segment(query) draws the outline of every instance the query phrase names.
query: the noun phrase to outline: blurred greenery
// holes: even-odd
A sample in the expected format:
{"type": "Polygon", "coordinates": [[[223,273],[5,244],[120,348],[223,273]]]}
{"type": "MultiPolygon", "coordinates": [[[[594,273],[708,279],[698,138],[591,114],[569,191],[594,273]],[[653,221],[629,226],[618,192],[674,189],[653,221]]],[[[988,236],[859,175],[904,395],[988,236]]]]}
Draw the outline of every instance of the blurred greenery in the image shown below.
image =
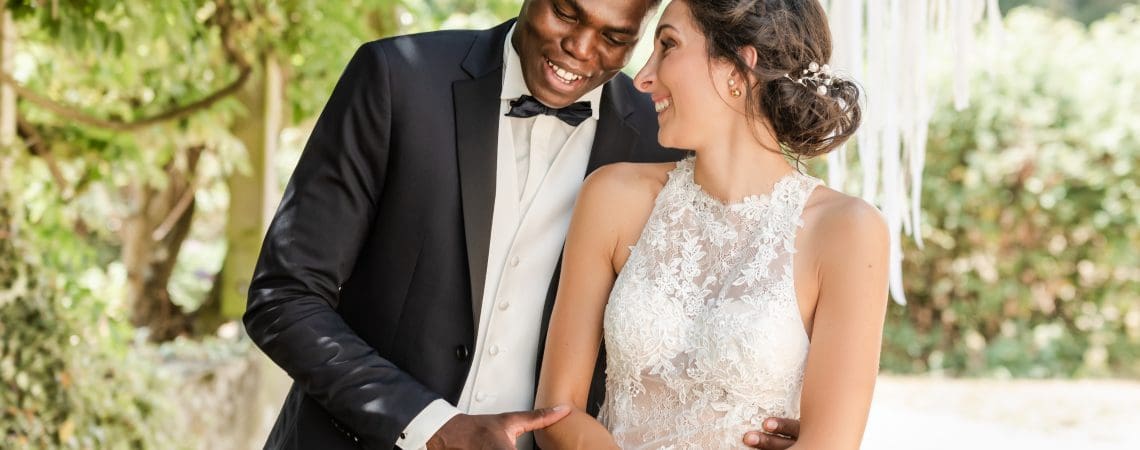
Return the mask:
{"type": "Polygon", "coordinates": [[[1068,17],[1083,23],[1088,24],[1103,18],[1111,13],[1119,11],[1124,5],[1135,4],[1135,0],[998,0],[999,7],[1004,14],[1019,6],[1032,6],[1049,11],[1059,16],[1068,17]]]}
{"type": "Polygon", "coordinates": [[[0,392],[0,447],[8,449],[36,448],[103,449],[174,448],[168,401],[156,393],[164,390],[154,360],[127,357],[132,350],[133,330],[105,295],[123,294],[110,286],[108,274],[95,267],[84,267],[88,248],[80,241],[67,243],[76,246],[70,258],[43,252],[44,246],[35,233],[23,234],[39,224],[12,212],[29,206],[5,187],[26,179],[12,169],[21,162],[7,159],[0,169],[0,233],[0,392]]]}
{"type": "MultiPolygon", "coordinates": [[[[987,70],[973,75],[970,108],[955,112],[948,97],[937,107],[931,124],[923,200],[925,249],[906,241],[904,269],[909,305],[891,308],[882,364],[891,371],[1029,377],[1140,376],[1140,252],[1140,186],[1135,175],[1140,155],[1140,61],[1124,55],[1140,55],[1140,7],[1130,7],[1085,29],[1078,22],[1053,18],[1034,9],[1015,9],[1006,19],[1002,36],[989,36],[983,45],[1000,50],[983,56],[987,70]]],[[[949,86],[949,68],[945,68],[935,85],[949,86]]]]}
{"type": "MultiPolygon", "coordinates": [[[[325,1],[313,0],[174,0],[155,2],[104,0],[10,0],[3,3],[14,19],[13,52],[2,55],[5,69],[17,86],[17,138],[0,151],[0,448],[193,448],[198,437],[178,426],[175,418],[197,413],[173,402],[185,371],[170,368],[241,357],[251,350],[246,339],[217,326],[234,318],[216,304],[227,255],[258,250],[229,238],[228,218],[257,212],[234,208],[236,180],[258,172],[289,174],[311,125],[347,60],[359,44],[378,37],[444,28],[489,27],[516,13],[520,0],[325,1]],[[241,132],[257,127],[271,128],[264,97],[275,95],[282,101],[279,151],[263,156],[241,132]],[[265,89],[274,62],[279,62],[285,89],[277,95],[265,89]]],[[[1133,172],[1140,160],[1140,61],[1140,7],[1114,13],[1124,1],[1001,1],[1010,12],[1003,35],[983,39],[988,70],[973,75],[971,107],[955,112],[948,97],[951,68],[932,71],[939,100],[930,132],[924,195],[924,249],[906,241],[905,277],[910,305],[890,307],[882,365],[888,372],[1027,377],[1140,376],[1140,190],[1133,172]],[[1009,9],[1020,4],[1044,5],[1051,13],[1035,8],[1009,9]]],[[[286,176],[266,180],[270,200],[277,202],[286,176]]],[[[649,45],[645,39],[627,72],[636,70],[649,45]]]]}

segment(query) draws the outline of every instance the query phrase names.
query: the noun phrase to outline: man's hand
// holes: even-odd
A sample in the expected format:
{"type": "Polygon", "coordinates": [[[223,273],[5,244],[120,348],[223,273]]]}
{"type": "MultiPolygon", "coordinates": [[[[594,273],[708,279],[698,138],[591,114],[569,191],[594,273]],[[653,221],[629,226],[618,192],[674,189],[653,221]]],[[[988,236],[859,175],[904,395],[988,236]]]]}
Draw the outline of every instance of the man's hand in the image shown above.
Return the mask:
{"type": "Polygon", "coordinates": [[[745,434],[742,441],[747,445],[754,448],[766,450],[784,450],[792,446],[798,440],[800,423],[799,420],[778,418],[767,418],[762,422],[763,431],[751,431],[745,434]]]}
{"type": "Polygon", "coordinates": [[[556,406],[551,408],[487,415],[474,415],[460,414],[450,419],[428,442],[426,447],[430,450],[459,449],[481,449],[512,450],[516,449],[516,441],[519,436],[530,431],[547,427],[557,422],[569,414],[571,410],[565,406],[556,406]]]}

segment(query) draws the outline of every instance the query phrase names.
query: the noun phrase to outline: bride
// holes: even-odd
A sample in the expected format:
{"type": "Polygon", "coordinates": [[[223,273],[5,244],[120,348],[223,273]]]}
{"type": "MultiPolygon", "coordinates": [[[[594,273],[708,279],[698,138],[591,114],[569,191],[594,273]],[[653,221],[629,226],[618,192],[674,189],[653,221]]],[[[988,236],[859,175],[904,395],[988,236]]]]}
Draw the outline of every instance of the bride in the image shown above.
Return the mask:
{"type": "Polygon", "coordinates": [[[798,170],[798,160],[824,154],[842,144],[861,122],[857,87],[828,69],[831,45],[826,15],[817,0],[675,0],[666,8],[655,33],[654,53],[634,81],[639,89],[651,96],[658,112],[662,145],[693,150],[693,155],[679,163],[611,165],[592,174],[582,189],[567,240],[562,279],[553,311],[535,406],[573,405],[571,415],[535,435],[541,448],[743,448],[745,435],[768,416],[801,420],[797,449],[858,449],[876,378],[887,295],[888,234],[883,218],[871,204],[828,188],[798,170]],[[603,335],[607,353],[606,401],[597,421],[585,412],[590,380],[603,335]]]}

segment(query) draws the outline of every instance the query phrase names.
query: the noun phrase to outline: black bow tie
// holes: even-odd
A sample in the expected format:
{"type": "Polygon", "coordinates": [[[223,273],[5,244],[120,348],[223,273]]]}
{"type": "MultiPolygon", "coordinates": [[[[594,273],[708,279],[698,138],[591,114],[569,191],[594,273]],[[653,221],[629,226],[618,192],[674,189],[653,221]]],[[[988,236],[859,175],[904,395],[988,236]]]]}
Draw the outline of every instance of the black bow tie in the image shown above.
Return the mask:
{"type": "Polygon", "coordinates": [[[517,99],[510,102],[510,111],[505,116],[527,118],[540,114],[552,115],[570,125],[575,127],[587,118],[592,116],[592,110],[589,102],[577,102],[562,108],[552,108],[543,104],[533,97],[528,95],[523,95],[517,99]]]}

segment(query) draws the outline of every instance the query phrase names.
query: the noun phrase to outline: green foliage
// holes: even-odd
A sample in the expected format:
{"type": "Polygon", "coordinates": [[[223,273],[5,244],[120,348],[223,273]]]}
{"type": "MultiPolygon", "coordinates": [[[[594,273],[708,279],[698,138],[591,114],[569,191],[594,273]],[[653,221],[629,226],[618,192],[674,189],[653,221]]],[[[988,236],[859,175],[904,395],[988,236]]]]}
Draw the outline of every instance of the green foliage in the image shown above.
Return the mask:
{"type": "Polygon", "coordinates": [[[155,2],[123,2],[111,0],[87,0],[83,1],[59,2],[58,6],[37,2],[12,9],[18,24],[18,44],[23,51],[17,62],[16,78],[37,92],[78,107],[99,117],[129,120],[167,110],[178,103],[196,100],[235,78],[235,69],[224,64],[210,0],[186,0],[155,2]]]}
{"type": "Polygon", "coordinates": [[[374,37],[376,30],[369,29],[369,18],[391,12],[387,2],[373,2],[361,0],[326,1],[322,0],[283,0],[277,1],[246,0],[235,3],[240,15],[250,23],[244,35],[244,44],[253,55],[272,55],[285,63],[288,68],[287,98],[292,106],[292,117],[298,120],[307,119],[318,113],[344,66],[358,45],[374,37]]]}
{"type": "Polygon", "coordinates": [[[434,0],[412,1],[402,0],[398,2],[402,8],[408,12],[407,20],[408,24],[406,31],[429,31],[437,29],[448,29],[463,28],[472,29],[489,28],[517,15],[523,2],[519,0],[434,0]]]}
{"type": "MultiPolygon", "coordinates": [[[[945,98],[937,108],[931,125],[924,192],[924,250],[906,242],[905,277],[910,305],[890,310],[883,361],[888,370],[907,372],[929,371],[975,375],[1053,376],[1140,375],[1140,218],[1140,186],[1134,173],[1140,162],[1140,63],[1129,55],[1140,54],[1140,8],[1131,8],[1087,29],[1072,21],[1054,19],[1036,10],[1018,9],[1007,18],[1005,35],[997,54],[983,56],[990,71],[973,76],[970,108],[957,113],[945,98]]],[[[948,74],[938,81],[950,93],[948,74]]],[[[993,35],[983,46],[999,43],[993,35]]]]}
{"type": "MultiPolygon", "coordinates": [[[[76,259],[43,257],[42,246],[36,245],[38,237],[51,237],[40,233],[21,234],[29,230],[21,200],[0,186],[0,447],[8,449],[127,449],[172,447],[173,441],[161,419],[167,415],[153,367],[136,358],[129,358],[132,332],[126,324],[107,311],[108,275],[95,269],[69,274],[46,265],[86,259],[78,251],[76,259]]],[[[0,169],[6,179],[13,174],[0,169]]]]}
{"type": "Polygon", "coordinates": [[[1042,8],[1087,24],[1103,18],[1110,13],[1118,11],[1125,5],[1136,4],[1136,0],[998,0],[1000,8],[1004,13],[1015,7],[1026,5],[1042,8]]]}

